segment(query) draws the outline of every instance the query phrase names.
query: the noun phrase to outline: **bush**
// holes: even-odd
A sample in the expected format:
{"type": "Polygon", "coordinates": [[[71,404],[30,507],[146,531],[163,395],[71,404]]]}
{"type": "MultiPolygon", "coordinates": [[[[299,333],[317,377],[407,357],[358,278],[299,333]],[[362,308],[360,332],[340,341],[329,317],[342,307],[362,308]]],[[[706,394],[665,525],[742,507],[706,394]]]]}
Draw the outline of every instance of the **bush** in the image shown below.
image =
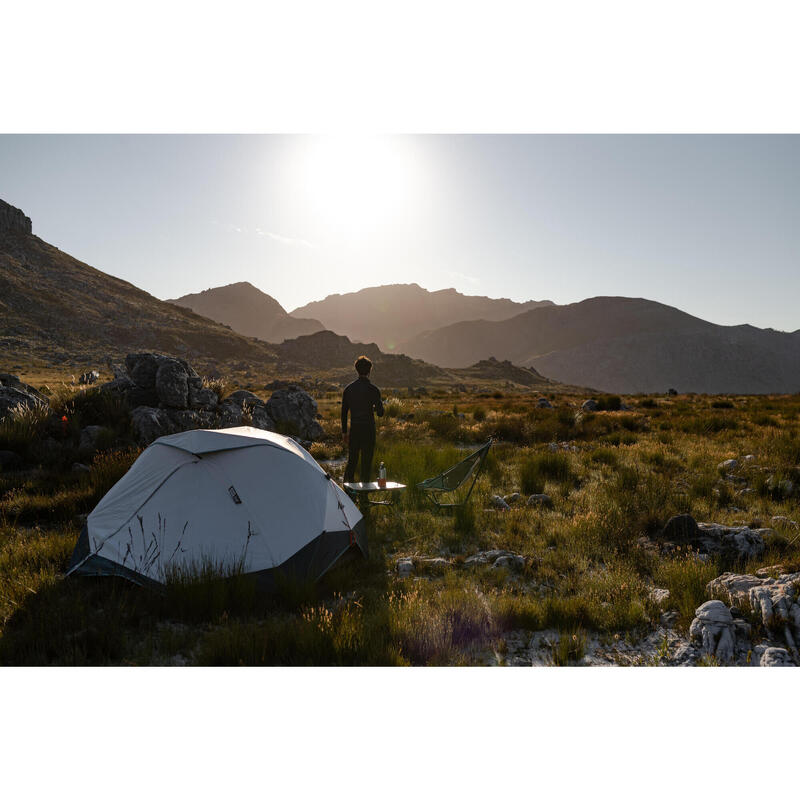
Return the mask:
{"type": "Polygon", "coordinates": [[[398,397],[391,397],[386,400],[384,404],[384,408],[386,416],[391,418],[395,418],[399,417],[403,409],[403,403],[398,397]]]}
{"type": "Polygon", "coordinates": [[[620,397],[615,395],[605,395],[596,399],[598,411],[617,411],[621,409],[622,402],[620,397]]]}
{"type": "Polygon", "coordinates": [[[49,410],[43,406],[35,406],[29,407],[19,406],[0,421],[0,449],[11,450],[21,455],[25,455],[32,444],[44,434],[50,415],[49,410]]]}
{"type": "Polygon", "coordinates": [[[433,433],[442,438],[449,439],[454,439],[459,437],[461,430],[461,423],[459,419],[451,414],[443,414],[429,419],[428,424],[433,433]]]}
{"type": "Polygon", "coordinates": [[[546,480],[551,480],[561,484],[569,484],[574,482],[575,478],[570,459],[565,454],[548,452],[534,455],[525,460],[521,466],[520,475],[521,486],[524,493],[528,494],[543,493],[546,480]]]}
{"type": "Polygon", "coordinates": [[[481,407],[478,407],[473,410],[472,415],[474,420],[479,423],[484,421],[486,418],[486,413],[485,409],[481,407]]]}

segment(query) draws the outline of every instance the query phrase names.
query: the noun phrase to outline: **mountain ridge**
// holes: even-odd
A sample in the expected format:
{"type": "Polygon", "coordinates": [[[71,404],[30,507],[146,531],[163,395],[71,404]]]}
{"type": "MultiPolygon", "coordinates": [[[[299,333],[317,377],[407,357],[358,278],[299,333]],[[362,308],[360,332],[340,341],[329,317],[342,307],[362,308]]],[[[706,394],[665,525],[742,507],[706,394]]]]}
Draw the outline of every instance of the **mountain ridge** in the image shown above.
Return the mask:
{"type": "Polygon", "coordinates": [[[242,281],[217,287],[213,287],[197,293],[188,294],[166,301],[176,305],[186,307],[203,316],[230,327],[241,334],[274,343],[323,330],[324,326],[317,320],[291,317],[276,299],[246,281],[242,281]]]}

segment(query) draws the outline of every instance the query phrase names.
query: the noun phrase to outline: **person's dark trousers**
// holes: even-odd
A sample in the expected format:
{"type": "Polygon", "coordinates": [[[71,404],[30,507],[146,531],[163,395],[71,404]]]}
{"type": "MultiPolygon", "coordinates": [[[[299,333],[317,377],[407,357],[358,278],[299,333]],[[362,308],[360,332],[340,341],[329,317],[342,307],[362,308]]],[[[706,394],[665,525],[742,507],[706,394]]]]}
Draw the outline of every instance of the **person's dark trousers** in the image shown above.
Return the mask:
{"type": "Polygon", "coordinates": [[[360,425],[356,424],[351,426],[349,437],[349,444],[348,461],[346,466],[344,478],[344,482],[354,482],[356,467],[360,460],[360,467],[359,474],[361,482],[369,482],[375,445],[376,435],[374,426],[368,425],[360,425]]]}

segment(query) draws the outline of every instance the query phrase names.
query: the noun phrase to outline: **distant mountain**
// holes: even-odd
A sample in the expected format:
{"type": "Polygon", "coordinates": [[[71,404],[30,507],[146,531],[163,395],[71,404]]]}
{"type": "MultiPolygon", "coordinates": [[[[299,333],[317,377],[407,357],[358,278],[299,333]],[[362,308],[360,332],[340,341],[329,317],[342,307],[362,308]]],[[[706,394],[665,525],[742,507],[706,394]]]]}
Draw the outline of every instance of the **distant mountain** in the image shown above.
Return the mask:
{"type": "Polygon", "coordinates": [[[622,393],[661,392],[672,386],[680,391],[715,393],[792,393],[800,391],[800,330],[790,334],[746,326],[718,326],[666,305],[644,299],[617,297],[597,297],[569,305],[538,308],[499,322],[477,321],[463,322],[421,334],[401,344],[398,350],[444,367],[461,367],[490,355],[535,368],[556,381],[622,393]]]}
{"type": "Polygon", "coordinates": [[[290,316],[276,300],[247,282],[239,282],[233,284],[209,289],[198,293],[186,295],[168,302],[191,309],[196,313],[228,326],[240,334],[274,343],[323,330],[324,326],[317,319],[306,319],[290,316]]]}
{"type": "Polygon", "coordinates": [[[274,364],[277,358],[274,349],[265,343],[249,339],[189,310],[161,301],[127,282],[106,274],[76,259],[32,234],[31,221],[19,210],[0,200],[0,356],[15,362],[34,361],[44,364],[103,364],[107,357],[120,358],[129,352],[154,350],[185,358],[201,366],[212,361],[245,361],[262,366],[274,364]]]}
{"type": "Polygon", "coordinates": [[[424,385],[481,384],[485,389],[487,383],[494,387],[516,386],[551,391],[573,387],[562,387],[539,374],[535,369],[515,366],[507,361],[501,362],[494,359],[487,359],[464,369],[445,369],[402,354],[385,354],[373,343],[365,344],[352,342],[347,338],[327,330],[283,342],[275,347],[285,368],[294,364],[323,373],[331,380],[345,383],[355,378],[354,363],[357,357],[363,354],[370,358],[374,364],[372,377],[378,386],[401,387],[413,387],[424,385]]]}
{"type": "Polygon", "coordinates": [[[312,302],[291,312],[294,318],[311,317],[320,320],[325,327],[354,341],[375,341],[384,352],[395,351],[399,343],[426,331],[465,320],[503,320],[536,307],[552,305],[551,301],[531,301],[519,303],[510,300],[464,295],[452,289],[431,292],[414,283],[389,285],[367,288],[354,293],[330,295],[323,300],[312,302]]]}

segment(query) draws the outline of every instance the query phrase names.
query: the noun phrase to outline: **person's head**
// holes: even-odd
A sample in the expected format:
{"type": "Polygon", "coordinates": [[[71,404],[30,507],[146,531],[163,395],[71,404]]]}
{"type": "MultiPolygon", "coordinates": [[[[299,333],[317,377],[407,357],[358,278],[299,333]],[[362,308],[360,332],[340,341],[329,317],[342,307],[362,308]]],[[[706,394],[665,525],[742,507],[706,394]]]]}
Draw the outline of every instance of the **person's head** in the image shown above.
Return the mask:
{"type": "Polygon", "coordinates": [[[367,377],[370,373],[372,367],[372,363],[370,359],[364,355],[361,355],[355,362],[355,369],[360,377],[367,377]]]}

